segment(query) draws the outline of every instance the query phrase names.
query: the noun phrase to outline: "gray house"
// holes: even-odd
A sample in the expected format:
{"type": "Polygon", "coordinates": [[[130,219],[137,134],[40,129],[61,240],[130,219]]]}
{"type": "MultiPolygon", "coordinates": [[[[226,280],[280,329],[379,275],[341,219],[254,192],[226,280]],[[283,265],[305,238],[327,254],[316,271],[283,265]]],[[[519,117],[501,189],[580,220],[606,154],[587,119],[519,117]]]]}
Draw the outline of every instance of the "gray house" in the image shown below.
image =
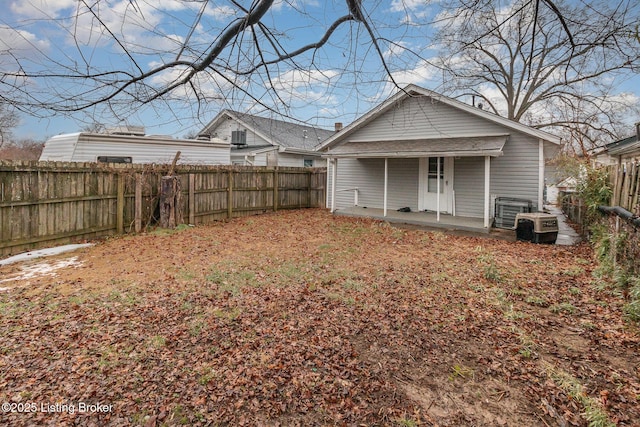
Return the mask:
{"type": "Polygon", "coordinates": [[[226,109],[220,112],[199,134],[214,138],[218,138],[231,143],[231,160],[232,164],[261,166],[320,167],[326,166],[326,160],[314,149],[322,142],[335,133],[334,131],[238,112],[226,109]]]}
{"type": "Polygon", "coordinates": [[[559,149],[560,138],[414,85],[409,85],[324,142],[319,148],[328,159],[327,204],[333,212],[351,213],[384,218],[401,215],[398,210],[411,211],[414,219],[421,217],[435,224],[476,224],[472,228],[488,231],[492,225],[499,201],[506,200],[516,205],[523,204],[534,211],[543,207],[545,160],[555,155],[559,149]]]}

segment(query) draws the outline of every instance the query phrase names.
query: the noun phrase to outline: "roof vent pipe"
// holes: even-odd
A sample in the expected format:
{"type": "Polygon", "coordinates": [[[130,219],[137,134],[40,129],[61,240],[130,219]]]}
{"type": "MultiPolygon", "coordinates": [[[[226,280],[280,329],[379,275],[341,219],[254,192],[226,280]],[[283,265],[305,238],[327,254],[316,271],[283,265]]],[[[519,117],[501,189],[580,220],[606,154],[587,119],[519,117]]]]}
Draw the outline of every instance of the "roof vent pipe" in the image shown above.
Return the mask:
{"type": "Polygon", "coordinates": [[[335,122],[334,126],[335,132],[338,132],[342,130],[343,128],[343,123],[339,122],[335,122]]]}

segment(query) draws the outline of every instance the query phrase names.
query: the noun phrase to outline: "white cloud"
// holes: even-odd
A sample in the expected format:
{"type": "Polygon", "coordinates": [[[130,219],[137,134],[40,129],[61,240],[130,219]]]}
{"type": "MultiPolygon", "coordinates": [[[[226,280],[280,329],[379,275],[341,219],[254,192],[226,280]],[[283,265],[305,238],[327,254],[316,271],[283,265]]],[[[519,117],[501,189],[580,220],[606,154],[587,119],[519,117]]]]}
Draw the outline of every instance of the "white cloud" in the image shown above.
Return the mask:
{"type": "Polygon", "coordinates": [[[419,61],[414,68],[393,72],[391,73],[395,81],[401,86],[411,84],[422,85],[435,77],[437,72],[437,69],[425,61],[419,61]]]}
{"type": "Polygon", "coordinates": [[[231,18],[238,16],[238,10],[226,5],[220,6],[208,5],[205,11],[206,15],[211,17],[217,21],[227,21],[231,18]]]}
{"type": "MultiPolygon", "coordinates": [[[[232,83],[220,76],[213,74],[201,72],[195,75],[192,79],[193,86],[197,88],[198,94],[201,98],[212,99],[222,98],[222,93],[227,93],[233,89],[232,83]]],[[[179,81],[184,78],[191,69],[186,67],[174,67],[155,75],[148,83],[160,89],[179,81]]],[[[171,93],[172,98],[176,98],[184,100],[192,99],[194,96],[191,85],[182,85],[173,90],[171,93]]],[[[162,64],[153,62],[149,64],[151,69],[162,64]]]]}
{"type": "Polygon", "coordinates": [[[21,16],[32,19],[45,19],[56,18],[60,16],[60,12],[67,9],[75,9],[77,4],[77,0],[32,0],[28,1],[20,0],[15,0],[10,5],[10,10],[14,13],[21,16]]]}
{"type": "Polygon", "coordinates": [[[50,44],[49,40],[38,39],[37,35],[27,31],[0,27],[0,52],[23,52],[33,50],[45,50],[49,48],[50,44]]]}
{"type": "Polygon", "coordinates": [[[273,80],[273,85],[276,90],[288,92],[304,87],[308,87],[312,85],[328,85],[331,83],[331,79],[337,76],[339,72],[332,70],[309,70],[293,69],[282,74],[273,80]]]}
{"type": "Polygon", "coordinates": [[[40,39],[33,33],[26,31],[0,27],[0,71],[12,73],[17,72],[21,67],[20,63],[27,61],[31,61],[40,56],[40,52],[47,51],[50,47],[50,43],[48,40],[40,39]]]}
{"type": "Polygon", "coordinates": [[[407,50],[408,45],[406,42],[398,41],[393,43],[389,43],[387,49],[383,53],[383,57],[387,60],[394,56],[399,56],[407,50]]]}
{"type": "Polygon", "coordinates": [[[427,3],[423,0],[393,0],[391,3],[391,9],[389,9],[393,12],[413,12],[418,11],[424,8],[427,3]]]}
{"type": "Polygon", "coordinates": [[[272,80],[273,88],[281,99],[290,104],[299,103],[320,103],[324,105],[332,104],[336,102],[336,98],[332,94],[334,79],[339,78],[339,73],[334,70],[309,70],[293,69],[282,74],[272,80]]]}

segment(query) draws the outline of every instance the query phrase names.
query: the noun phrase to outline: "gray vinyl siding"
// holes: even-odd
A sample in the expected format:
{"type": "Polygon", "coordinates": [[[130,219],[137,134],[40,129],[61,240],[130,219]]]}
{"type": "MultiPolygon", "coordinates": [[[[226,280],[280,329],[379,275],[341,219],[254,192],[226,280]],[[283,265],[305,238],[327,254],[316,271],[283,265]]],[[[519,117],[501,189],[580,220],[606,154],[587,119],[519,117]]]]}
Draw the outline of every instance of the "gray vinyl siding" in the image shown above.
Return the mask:
{"type": "Polygon", "coordinates": [[[539,175],[539,145],[536,139],[519,133],[513,132],[504,147],[504,155],[491,160],[491,192],[492,200],[496,197],[511,197],[529,199],[537,208],[539,175]]]}
{"type": "Polygon", "coordinates": [[[415,158],[410,158],[406,159],[389,159],[388,194],[388,209],[396,209],[404,207],[409,207],[414,211],[418,211],[418,192],[419,170],[419,159],[415,158]]]}
{"type": "Polygon", "coordinates": [[[226,120],[221,124],[210,131],[210,134],[230,143],[232,140],[232,131],[240,130],[238,131],[246,130],[246,140],[247,146],[260,146],[269,145],[272,143],[257,135],[252,131],[246,128],[235,120],[231,119],[232,120],[226,120]]]}
{"type": "Polygon", "coordinates": [[[278,166],[289,167],[304,167],[303,155],[284,153],[278,153],[278,166]]]}
{"type": "MultiPolygon", "coordinates": [[[[336,192],[336,209],[351,207],[354,202],[354,191],[339,191],[358,187],[359,206],[374,208],[384,208],[384,159],[338,159],[336,192]]],[[[418,170],[419,166],[418,159],[389,159],[388,182],[388,196],[387,205],[388,209],[396,209],[408,206],[413,210],[417,210],[418,198],[418,170]]],[[[331,188],[332,170],[328,168],[328,191],[327,206],[331,206],[331,188]]]]}
{"type": "Polygon", "coordinates": [[[483,134],[494,135],[511,133],[511,131],[495,123],[445,104],[423,97],[408,99],[382,114],[364,127],[356,131],[347,138],[352,141],[387,140],[395,140],[425,138],[477,136],[483,134]]]}
{"type": "Polygon", "coordinates": [[[484,214],[484,157],[465,157],[454,160],[454,180],[455,202],[456,216],[477,217],[482,218],[484,214]]]}

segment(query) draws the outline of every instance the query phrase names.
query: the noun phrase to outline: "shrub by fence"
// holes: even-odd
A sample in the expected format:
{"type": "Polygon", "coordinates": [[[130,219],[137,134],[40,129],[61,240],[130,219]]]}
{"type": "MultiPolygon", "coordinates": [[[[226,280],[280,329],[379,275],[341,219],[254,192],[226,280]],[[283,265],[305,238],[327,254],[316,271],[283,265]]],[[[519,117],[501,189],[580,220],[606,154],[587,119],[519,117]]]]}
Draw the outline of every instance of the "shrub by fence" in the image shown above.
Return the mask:
{"type": "MultiPolygon", "coordinates": [[[[135,165],[47,162],[14,162],[0,161],[0,255],[7,255],[30,249],[134,231],[138,232],[155,223],[158,218],[159,189],[162,176],[169,171],[170,165],[135,165]]],[[[196,225],[205,224],[213,221],[285,209],[324,207],[325,195],[326,169],[298,168],[178,165],[174,170],[180,182],[179,210],[183,221],[196,225]]]]}

